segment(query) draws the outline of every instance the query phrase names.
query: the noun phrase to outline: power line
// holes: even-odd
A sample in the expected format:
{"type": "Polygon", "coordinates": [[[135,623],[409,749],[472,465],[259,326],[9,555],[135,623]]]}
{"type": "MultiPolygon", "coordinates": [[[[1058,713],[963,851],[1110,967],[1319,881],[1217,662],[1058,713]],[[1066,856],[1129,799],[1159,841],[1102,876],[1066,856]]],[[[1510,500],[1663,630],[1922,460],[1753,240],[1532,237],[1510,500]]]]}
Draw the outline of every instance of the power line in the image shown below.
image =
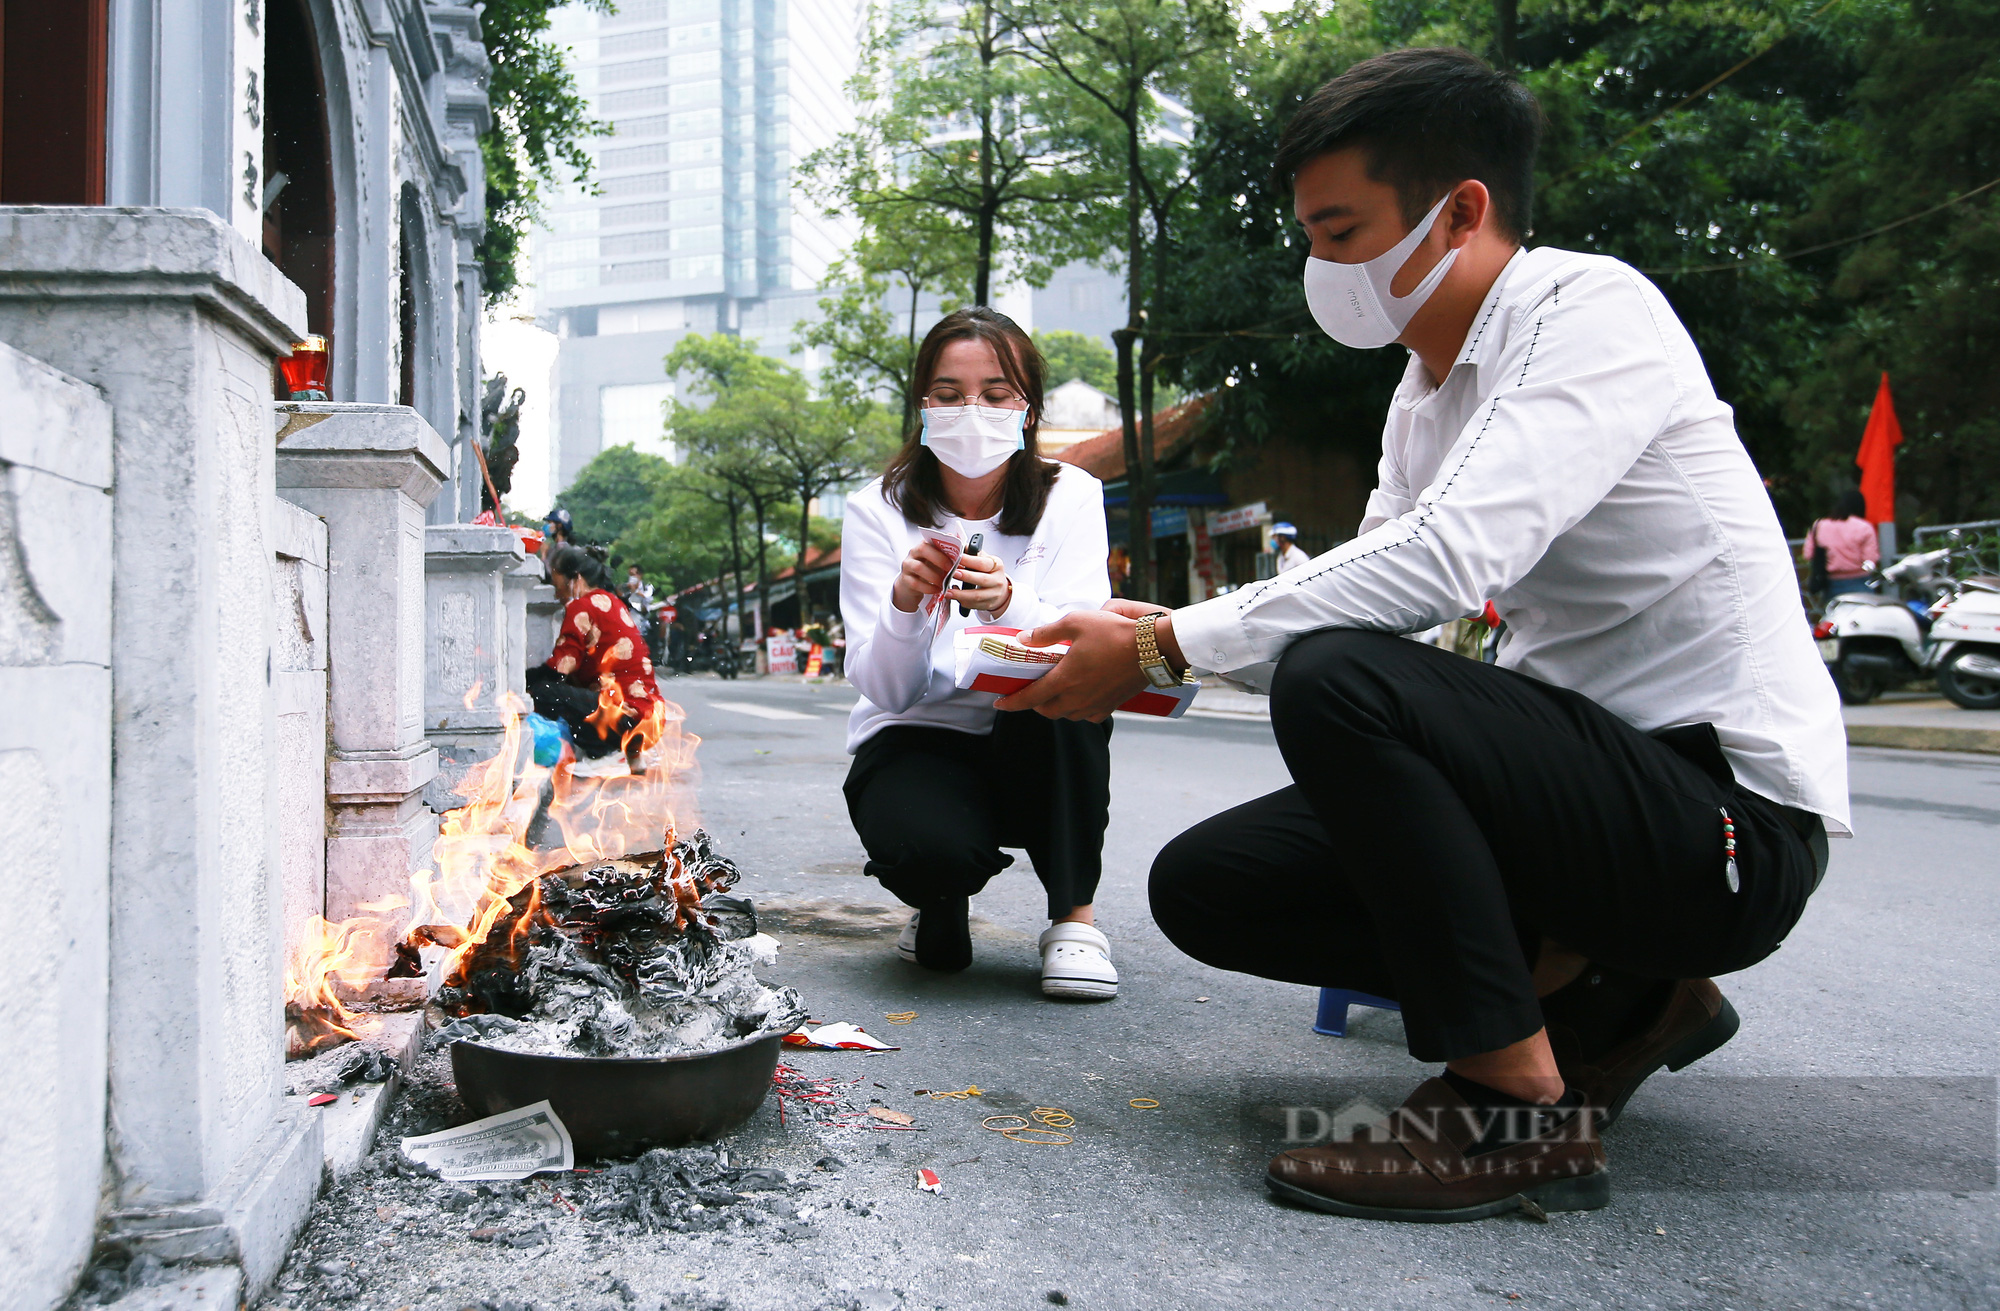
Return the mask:
{"type": "MultiPolygon", "coordinates": [[[[2000,187],[2000,177],[1940,203],[1859,234],[1780,254],[1770,254],[1765,258],[1786,261],[1860,242],[1932,215],[1996,187],[2000,187]]],[[[1640,269],[1645,275],[1657,277],[1690,275],[1743,270],[1751,266],[1756,260],[1740,259],[1711,265],[1640,269]]]]}
{"type": "Polygon", "coordinates": [[[1551,183],[1551,187],[1568,181],[1655,123],[1696,101],[1767,54],[1805,24],[1810,23],[1843,1],[1827,0],[1822,5],[1797,23],[1789,26],[1765,45],[1678,101],[1652,114],[1588,158],[1573,165],[1551,183]]]}

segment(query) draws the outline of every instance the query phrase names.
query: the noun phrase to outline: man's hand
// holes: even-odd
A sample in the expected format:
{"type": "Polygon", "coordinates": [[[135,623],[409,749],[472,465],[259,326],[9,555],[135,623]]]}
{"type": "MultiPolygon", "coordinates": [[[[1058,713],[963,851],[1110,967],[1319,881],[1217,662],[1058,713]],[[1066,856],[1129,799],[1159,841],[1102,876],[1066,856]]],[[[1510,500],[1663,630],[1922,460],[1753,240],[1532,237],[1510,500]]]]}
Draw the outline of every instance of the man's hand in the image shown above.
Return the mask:
{"type": "MultiPolygon", "coordinates": [[[[1047,717],[1099,722],[1149,684],[1139,666],[1134,616],[1108,607],[1104,610],[1075,612],[1021,635],[1020,641],[1027,646],[1046,646],[1069,641],[1069,651],[1050,672],[1020,691],[996,701],[998,710],[1035,710],[1047,717]]],[[[1160,607],[1143,607],[1142,614],[1160,607]]]]}

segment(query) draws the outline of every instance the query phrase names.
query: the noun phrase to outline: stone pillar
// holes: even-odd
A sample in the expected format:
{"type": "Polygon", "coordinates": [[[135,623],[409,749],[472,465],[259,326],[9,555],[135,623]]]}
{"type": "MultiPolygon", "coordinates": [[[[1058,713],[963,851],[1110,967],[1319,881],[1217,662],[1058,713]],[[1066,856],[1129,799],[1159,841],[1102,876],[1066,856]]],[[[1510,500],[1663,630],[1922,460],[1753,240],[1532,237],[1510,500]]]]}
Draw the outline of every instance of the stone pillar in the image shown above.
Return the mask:
{"type": "Polygon", "coordinates": [[[89,1254],[97,1220],[106,1112],[111,737],[112,408],[99,390],[0,344],[0,572],[0,739],[0,852],[0,903],[19,929],[0,963],[0,1049],[9,1053],[11,1090],[0,1158],[0,1268],[9,1271],[0,1304],[50,1308],[63,1300],[89,1254]]]}
{"type": "Polygon", "coordinates": [[[456,524],[430,526],[426,532],[426,634],[425,733],[438,752],[439,770],[427,793],[434,810],[451,809],[462,802],[451,792],[469,765],[497,755],[504,732],[502,697],[517,681],[511,667],[520,660],[520,639],[511,642],[507,579],[526,556],[519,538],[508,528],[456,524]]]}
{"type": "Polygon", "coordinates": [[[328,541],[329,799],[326,876],[327,918],[336,922],[357,915],[361,904],[391,893],[407,893],[411,871],[428,865],[438,820],[423,802],[424,789],[438,773],[437,753],[424,735],[425,637],[425,510],[441,485],[449,454],[441,437],[408,407],[349,403],[279,403],[278,486],[286,498],[325,520],[328,541]]]}
{"type": "Polygon", "coordinates": [[[327,756],[327,527],[318,517],[281,498],[275,502],[273,683],[276,715],[279,860],[287,959],[311,917],[326,914],[327,756]]]}
{"type": "MultiPolygon", "coordinates": [[[[273,771],[272,612],[273,469],[270,410],[274,358],[305,328],[304,297],[244,239],[206,210],[10,207],[0,209],[0,339],[100,389],[114,410],[112,435],[110,915],[107,1242],[169,1258],[241,1263],[254,1296],[277,1270],[320,1184],[319,1119],[287,1109],[282,1096],[283,1024],[273,771]]],[[[88,1161],[67,1156],[49,1168],[96,1173],[88,1161]]]]}
{"type": "Polygon", "coordinates": [[[526,674],[531,665],[541,663],[548,657],[546,652],[539,658],[530,660],[528,609],[533,594],[543,586],[539,558],[526,555],[505,578],[508,644],[508,691],[526,699],[526,674]]]}
{"type": "Polygon", "coordinates": [[[553,585],[537,581],[526,593],[526,668],[544,663],[552,653],[562,620],[563,604],[557,597],[553,585]]]}

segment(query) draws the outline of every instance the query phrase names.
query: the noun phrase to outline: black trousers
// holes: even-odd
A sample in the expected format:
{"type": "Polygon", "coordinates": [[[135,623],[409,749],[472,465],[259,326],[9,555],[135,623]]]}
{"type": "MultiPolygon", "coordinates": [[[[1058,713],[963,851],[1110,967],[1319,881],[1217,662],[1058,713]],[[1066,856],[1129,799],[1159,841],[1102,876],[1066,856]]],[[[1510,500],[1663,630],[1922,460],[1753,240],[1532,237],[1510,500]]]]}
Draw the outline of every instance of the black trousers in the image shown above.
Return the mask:
{"type": "Polygon", "coordinates": [[[998,713],[992,735],[980,735],[926,726],[890,725],[859,746],[844,787],[851,820],[869,856],[865,871],[906,904],[919,908],[942,899],[973,896],[1013,860],[1001,847],[1025,848],[1045,888],[1052,920],[1093,902],[1100,876],[1103,838],[1108,821],[1110,725],[1052,721],[1032,712],[998,713]]]}
{"type": "Polygon", "coordinates": [[[571,739],[579,755],[586,758],[597,758],[619,750],[624,734],[638,723],[637,717],[628,713],[615,731],[605,733],[587,721],[598,709],[599,697],[595,690],[575,686],[565,681],[547,666],[537,666],[527,672],[527,687],[535,712],[545,718],[566,723],[571,731],[571,739]]]}
{"type": "Polygon", "coordinates": [[[1611,967],[1655,978],[1705,977],[1742,969],[1771,954],[1797,921],[1823,869],[1824,836],[1816,818],[1758,797],[1735,783],[1709,725],[1646,736],[1583,696],[1421,644],[1381,634],[1334,629],[1295,642],[1281,662],[1272,689],[1273,730],[1295,785],[1210,818],[1172,840],[1154,861],[1151,906],[1160,929],[1189,955],[1218,967],[1301,984],[1353,988],[1399,1001],[1411,1055],[1432,1062],[1471,1056],[1526,1039],[1544,1025],[1529,973],[1544,937],[1611,967]],[[1723,812],[1735,825],[1740,890],[1732,890],[1725,871],[1723,812]]]}

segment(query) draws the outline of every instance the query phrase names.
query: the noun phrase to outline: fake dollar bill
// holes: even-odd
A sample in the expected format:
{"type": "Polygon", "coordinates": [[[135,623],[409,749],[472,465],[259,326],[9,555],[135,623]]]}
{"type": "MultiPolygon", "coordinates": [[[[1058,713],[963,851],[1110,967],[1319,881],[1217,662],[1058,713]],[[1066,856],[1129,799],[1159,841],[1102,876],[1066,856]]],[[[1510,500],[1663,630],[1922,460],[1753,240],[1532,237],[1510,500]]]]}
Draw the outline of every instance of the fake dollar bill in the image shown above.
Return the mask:
{"type": "Polygon", "coordinates": [[[964,554],[965,544],[955,529],[950,533],[926,527],[920,529],[920,536],[945,553],[949,562],[945,571],[944,592],[925,596],[920,604],[925,614],[935,616],[933,634],[942,630],[950,613],[949,594],[954,586],[953,575],[964,554]]]}
{"type": "Polygon", "coordinates": [[[435,1169],[449,1181],[516,1180],[544,1171],[569,1171],[575,1163],[571,1136],[546,1100],[441,1132],[404,1138],[400,1148],[408,1158],[435,1169]]]}

